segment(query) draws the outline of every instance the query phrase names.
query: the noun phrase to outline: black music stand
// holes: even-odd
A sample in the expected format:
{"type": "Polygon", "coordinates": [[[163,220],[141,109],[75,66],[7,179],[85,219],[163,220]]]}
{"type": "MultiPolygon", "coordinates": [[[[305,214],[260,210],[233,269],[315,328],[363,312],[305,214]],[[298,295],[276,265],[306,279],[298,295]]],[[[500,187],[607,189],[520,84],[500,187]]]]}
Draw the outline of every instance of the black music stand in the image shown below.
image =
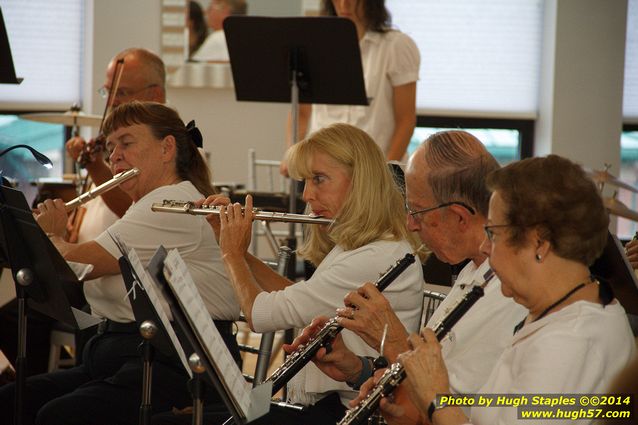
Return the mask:
{"type": "MultiPolygon", "coordinates": [[[[181,358],[184,354],[183,345],[185,339],[173,334],[178,341],[174,341],[169,335],[169,328],[173,332],[173,327],[162,319],[158,311],[161,307],[154,304],[142,283],[142,279],[132,264],[128,254],[123,246],[116,242],[123,255],[118,260],[136,322],[144,340],[140,347],[143,364],[142,402],[140,408],[139,425],[149,425],[152,413],[151,401],[152,375],[152,366],[155,350],[158,350],[168,357],[177,356],[181,358]]],[[[150,268],[157,269],[166,255],[166,251],[161,246],[150,261],[150,268]]],[[[189,368],[184,359],[184,366],[188,373],[192,376],[189,368]]],[[[191,348],[187,349],[192,352],[191,348]]]]}
{"type": "MultiPolygon", "coordinates": [[[[365,89],[359,44],[354,23],[348,19],[332,17],[275,18],[271,17],[229,16],[223,22],[230,59],[237,101],[281,102],[292,103],[292,142],[296,144],[298,135],[298,103],[368,105],[365,89]]],[[[291,180],[288,212],[296,212],[296,182],[291,180]]],[[[287,246],[294,251],[296,247],[295,224],[290,222],[287,246]]]]}
{"type": "Polygon", "coordinates": [[[615,236],[608,232],[608,240],[603,252],[590,268],[592,274],[605,280],[610,284],[614,292],[615,297],[619,300],[627,313],[634,315],[638,315],[638,282],[635,273],[626,256],[623,246],[615,236]]]}
{"type": "MultiPolygon", "coordinates": [[[[194,322],[193,312],[187,310],[182,304],[178,296],[169,283],[164,274],[164,264],[167,254],[164,248],[160,246],[154,257],[154,261],[148,265],[148,272],[162,290],[164,296],[169,304],[173,317],[173,323],[177,333],[185,338],[185,349],[192,349],[191,354],[187,350],[189,365],[194,373],[193,381],[190,386],[194,401],[193,423],[201,425],[202,416],[201,407],[201,393],[204,383],[215,388],[236,424],[244,425],[252,418],[246,418],[240,407],[235,404],[225,383],[214,365],[214,361],[209,354],[209,350],[205,345],[203,338],[194,322]]],[[[268,404],[270,398],[270,385],[264,384],[251,390],[264,398],[268,404]]]]}
{"type": "Polygon", "coordinates": [[[13,61],[8,37],[1,8],[0,9],[0,84],[20,84],[24,79],[16,77],[14,65],[13,61]]]}
{"type": "Polygon", "coordinates": [[[16,361],[16,406],[14,423],[18,425],[22,423],[23,400],[25,387],[26,343],[27,321],[26,314],[27,306],[77,329],[87,327],[96,323],[90,315],[80,310],[84,303],[79,289],[79,281],[68,265],[36,222],[22,192],[6,186],[0,186],[0,244],[10,266],[15,283],[18,306],[18,353],[16,361]]]}

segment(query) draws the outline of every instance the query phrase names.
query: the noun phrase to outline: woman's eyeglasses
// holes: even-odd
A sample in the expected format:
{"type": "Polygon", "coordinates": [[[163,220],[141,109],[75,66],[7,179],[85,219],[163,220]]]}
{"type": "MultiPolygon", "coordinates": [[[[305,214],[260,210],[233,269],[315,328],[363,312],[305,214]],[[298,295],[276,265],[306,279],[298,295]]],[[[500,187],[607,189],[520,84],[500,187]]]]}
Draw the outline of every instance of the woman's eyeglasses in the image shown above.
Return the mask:
{"type": "Polygon", "coordinates": [[[484,229],[486,236],[490,242],[493,242],[494,237],[494,233],[492,229],[496,228],[500,228],[513,227],[513,225],[509,224],[495,224],[493,225],[486,225],[485,224],[484,229]]]}

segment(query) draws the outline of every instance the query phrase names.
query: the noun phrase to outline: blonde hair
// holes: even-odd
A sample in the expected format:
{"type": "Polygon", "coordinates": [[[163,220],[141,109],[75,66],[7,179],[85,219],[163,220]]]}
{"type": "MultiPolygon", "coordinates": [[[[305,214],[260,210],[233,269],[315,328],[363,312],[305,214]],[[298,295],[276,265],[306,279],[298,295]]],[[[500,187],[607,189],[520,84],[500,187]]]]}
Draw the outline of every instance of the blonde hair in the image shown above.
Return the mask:
{"type": "Polygon", "coordinates": [[[289,149],[287,157],[290,176],[299,180],[312,178],[312,163],[315,154],[322,153],[329,156],[345,168],[351,180],[350,189],[334,223],[327,232],[315,226],[307,226],[304,245],[298,252],[317,266],[336,244],[346,250],[352,250],[378,240],[415,240],[405,226],[404,200],[380,149],[368,134],[357,128],[347,124],[335,124],[319,130],[289,149]]]}

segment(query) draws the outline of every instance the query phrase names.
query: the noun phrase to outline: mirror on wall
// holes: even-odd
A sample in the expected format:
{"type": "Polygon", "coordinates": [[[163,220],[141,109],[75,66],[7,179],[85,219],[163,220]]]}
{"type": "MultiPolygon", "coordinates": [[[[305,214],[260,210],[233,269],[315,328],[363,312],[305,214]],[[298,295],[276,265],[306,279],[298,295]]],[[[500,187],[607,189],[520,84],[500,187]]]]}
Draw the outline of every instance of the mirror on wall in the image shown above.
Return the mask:
{"type": "MultiPolygon", "coordinates": [[[[228,88],[232,87],[232,75],[227,56],[225,41],[219,17],[226,5],[236,2],[241,3],[241,0],[162,0],[160,52],[167,69],[167,86],[172,87],[195,87],[228,88]]],[[[318,14],[321,0],[245,0],[247,15],[262,16],[309,16],[318,14]]]]}

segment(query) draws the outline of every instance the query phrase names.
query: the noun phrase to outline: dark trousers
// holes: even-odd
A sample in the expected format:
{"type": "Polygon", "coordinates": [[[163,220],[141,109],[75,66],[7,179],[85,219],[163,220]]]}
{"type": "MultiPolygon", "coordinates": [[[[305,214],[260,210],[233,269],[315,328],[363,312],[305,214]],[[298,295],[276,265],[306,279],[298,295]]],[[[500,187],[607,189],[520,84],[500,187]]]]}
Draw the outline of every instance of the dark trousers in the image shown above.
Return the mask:
{"type": "MultiPolygon", "coordinates": [[[[50,338],[51,330],[55,320],[48,317],[32,309],[28,309],[27,318],[27,339],[26,343],[27,351],[26,376],[30,376],[47,372],[48,364],[50,345],[50,338]]],[[[0,308],[0,349],[11,362],[15,365],[17,354],[18,328],[18,304],[16,298],[0,308]]]]}
{"type": "MultiPolygon", "coordinates": [[[[252,425],[271,425],[275,424],[296,425],[334,425],[345,416],[346,408],[341,403],[338,394],[334,393],[322,399],[314,405],[306,408],[304,412],[300,412],[277,406],[271,406],[270,413],[249,423],[252,425]]],[[[205,405],[204,412],[204,417],[203,421],[204,425],[221,425],[231,416],[222,404],[205,405]]],[[[192,415],[176,414],[171,412],[167,412],[153,416],[152,421],[152,425],[190,425],[192,422],[192,415]]],[[[235,424],[231,420],[230,424],[235,424]]]]}
{"type": "MultiPolygon", "coordinates": [[[[24,413],[24,425],[136,425],[139,420],[139,409],[141,402],[142,376],[142,363],[138,348],[142,340],[138,332],[107,332],[93,337],[84,348],[82,365],[67,370],[35,376],[27,379],[24,413]]],[[[177,358],[169,358],[156,351],[153,366],[152,389],[152,402],[153,412],[170,411],[173,407],[184,408],[192,403],[187,387],[188,376],[177,358]]],[[[11,423],[14,413],[15,384],[0,386],[0,411],[7,424],[11,423]]],[[[210,391],[208,400],[213,403],[221,401],[214,391],[210,391]]]]}

